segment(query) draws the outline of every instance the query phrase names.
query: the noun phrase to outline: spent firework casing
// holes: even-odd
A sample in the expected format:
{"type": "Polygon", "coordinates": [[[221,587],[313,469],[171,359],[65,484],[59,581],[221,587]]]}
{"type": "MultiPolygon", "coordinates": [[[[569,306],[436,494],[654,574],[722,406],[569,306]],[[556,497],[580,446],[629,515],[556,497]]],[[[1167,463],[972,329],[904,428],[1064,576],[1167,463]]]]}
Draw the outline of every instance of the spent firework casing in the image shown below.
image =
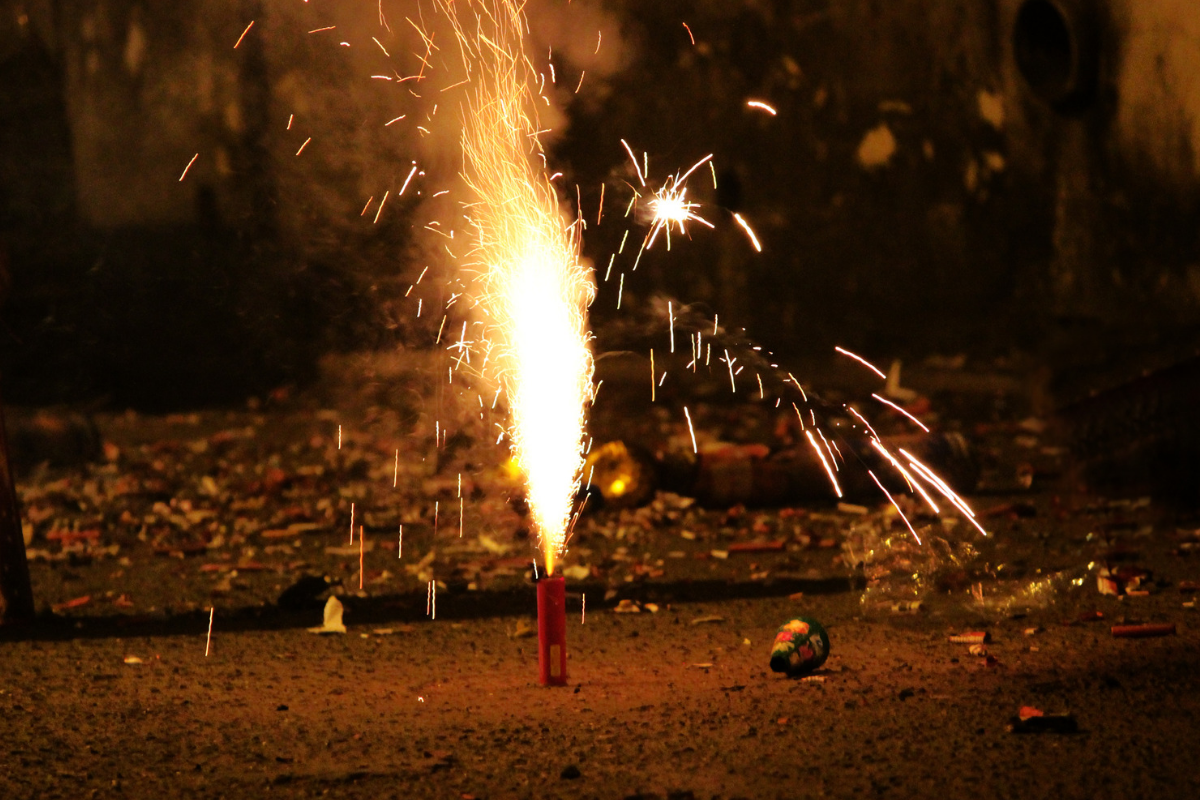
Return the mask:
{"type": "Polygon", "coordinates": [[[1172,624],[1135,624],[1133,625],[1114,625],[1111,629],[1112,636],[1119,638],[1139,638],[1176,635],[1176,626],[1172,624]]]}

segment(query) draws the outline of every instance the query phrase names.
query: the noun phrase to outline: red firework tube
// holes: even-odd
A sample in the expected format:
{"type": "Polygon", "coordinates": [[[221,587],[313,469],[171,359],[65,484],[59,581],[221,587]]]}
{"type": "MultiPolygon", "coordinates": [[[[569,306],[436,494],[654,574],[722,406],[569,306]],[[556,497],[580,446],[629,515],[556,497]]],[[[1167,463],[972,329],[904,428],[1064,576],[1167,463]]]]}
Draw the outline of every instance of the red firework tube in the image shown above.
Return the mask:
{"type": "Polygon", "coordinates": [[[538,582],[537,587],[539,662],[540,681],[542,685],[567,685],[566,654],[565,581],[562,576],[545,578],[538,582]]]}
{"type": "Polygon", "coordinates": [[[1112,636],[1119,638],[1141,638],[1172,635],[1176,635],[1176,626],[1172,624],[1140,624],[1138,625],[1120,625],[1112,626],[1111,630],[1112,636]]]}

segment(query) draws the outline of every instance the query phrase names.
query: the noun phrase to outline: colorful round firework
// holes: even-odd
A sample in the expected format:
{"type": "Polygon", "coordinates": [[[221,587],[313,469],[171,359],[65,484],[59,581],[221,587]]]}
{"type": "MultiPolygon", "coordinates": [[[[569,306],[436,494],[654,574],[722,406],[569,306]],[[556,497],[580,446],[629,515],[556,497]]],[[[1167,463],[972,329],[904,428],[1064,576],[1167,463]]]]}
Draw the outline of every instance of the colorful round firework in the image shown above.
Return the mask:
{"type": "Polygon", "coordinates": [[[790,620],[779,628],[773,644],[770,665],[773,671],[786,673],[790,676],[798,676],[814,671],[824,663],[829,653],[830,645],[827,633],[820,623],[812,619],[804,617],[798,617],[790,620]]]}

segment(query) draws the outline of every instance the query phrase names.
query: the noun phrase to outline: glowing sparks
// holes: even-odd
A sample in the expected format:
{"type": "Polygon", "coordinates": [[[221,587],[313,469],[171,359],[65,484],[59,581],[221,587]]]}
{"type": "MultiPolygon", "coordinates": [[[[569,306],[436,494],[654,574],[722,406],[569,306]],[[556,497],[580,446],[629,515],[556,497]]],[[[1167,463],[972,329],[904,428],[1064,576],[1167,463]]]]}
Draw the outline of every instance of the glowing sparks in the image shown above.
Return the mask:
{"type": "Polygon", "coordinates": [[[872,439],[878,441],[880,438],[868,421],[855,409],[848,405],[846,407],[849,412],[861,422],[862,422],[869,432],[872,439]]]}
{"type": "Polygon", "coordinates": [[[872,471],[868,470],[868,474],[888,499],[912,534],[917,543],[921,544],[920,538],[906,516],[901,509],[892,496],[885,488],[872,471]]]}
{"type": "Polygon", "coordinates": [[[816,453],[832,484],[838,498],[842,498],[843,494],[837,481],[834,472],[826,458],[825,454],[817,443],[810,430],[804,430],[805,434],[811,446],[816,453]]]}
{"type": "Polygon", "coordinates": [[[215,611],[215,607],[210,607],[210,617],[207,635],[205,657],[209,657],[211,646],[211,636],[215,611]]]}
{"type": "Polygon", "coordinates": [[[835,351],[852,359],[865,366],[881,378],[881,379],[886,380],[888,376],[864,358],[839,346],[835,346],[835,351]]]}
{"type": "Polygon", "coordinates": [[[897,448],[909,461],[911,466],[936,488],[962,513],[965,518],[985,536],[989,535],[976,520],[974,512],[964,500],[950,488],[948,484],[914,456],[903,448],[897,448]]]}
{"type": "Polygon", "coordinates": [[[764,111],[771,116],[777,116],[777,110],[765,102],[757,100],[748,100],[746,104],[747,107],[757,109],[764,111]]]}
{"type": "MultiPolygon", "coordinates": [[[[657,190],[648,203],[651,214],[651,227],[642,249],[650,249],[660,232],[666,231],[667,249],[670,250],[670,239],[671,225],[677,225],[680,234],[686,235],[686,223],[690,221],[698,222],[711,229],[715,226],[693,212],[701,205],[687,200],[686,180],[698,168],[704,164],[710,162],[713,156],[709,154],[695,164],[683,174],[669,178],[663,186],[657,190]]],[[[622,143],[629,150],[628,146],[622,139],[622,143]]],[[[643,177],[639,171],[639,178],[643,177]]],[[[637,163],[634,158],[635,168],[637,163]]]]}
{"type": "Polygon", "coordinates": [[[198,159],[199,153],[196,153],[188,163],[179,178],[179,182],[182,182],[186,176],[188,172],[197,159],[198,159]]]}
{"type": "Polygon", "coordinates": [[[689,434],[690,435],[694,453],[698,455],[698,448],[693,425],[688,408],[684,405],[684,411],[688,426],[689,434]]]}
{"type": "Polygon", "coordinates": [[[738,213],[734,213],[734,219],[747,235],[752,245],[757,252],[762,252],[762,246],[756,234],[744,218],[738,213]]]}
{"type": "Polygon", "coordinates": [[[233,49],[237,49],[240,45],[245,37],[253,26],[255,21],[251,21],[239,37],[235,44],[233,49]]]}
{"type": "Polygon", "coordinates": [[[373,224],[377,224],[383,211],[384,206],[389,196],[390,190],[387,190],[382,198],[376,214],[373,221],[373,224]]]}
{"type": "Polygon", "coordinates": [[[507,396],[513,454],[525,477],[531,512],[550,574],[562,549],[581,472],[585,414],[592,395],[592,357],[589,350],[586,311],[595,293],[592,272],[579,258],[578,227],[566,224],[555,190],[545,174],[539,138],[537,74],[524,48],[525,19],[515,0],[491,0],[480,5],[486,13],[471,15],[480,28],[473,36],[463,25],[453,4],[439,4],[453,26],[474,91],[463,116],[464,177],[472,198],[467,208],[474,248],[462,266],[477,276],[472,290],[480,312],[481,339],[491,377],[507,396]]]}
{"type": "Polygon", "coordinates": [[[876,393],[872,393],[871,397],[890,407],[903,415],[923,430],[924,432],[929,433],[931,430],[912,414],[895,403],[882,397],[876,393]]]}
{"type": "Polygon", "coordinates": [[[645,186],[645,180],[641,166],[628,143],[624,139],[620,139],[621,143],[628,154],[632,162],[641,186],[645,186]]]}
{"type": "Polygon", "coordinates": [[[938,506],[927,493],[921,484],[877,439],[872,441],[872,446],[881,453],[904,478],[911,491],[915,490],[920,494],[934,514],[940,513],[938,506]]]}

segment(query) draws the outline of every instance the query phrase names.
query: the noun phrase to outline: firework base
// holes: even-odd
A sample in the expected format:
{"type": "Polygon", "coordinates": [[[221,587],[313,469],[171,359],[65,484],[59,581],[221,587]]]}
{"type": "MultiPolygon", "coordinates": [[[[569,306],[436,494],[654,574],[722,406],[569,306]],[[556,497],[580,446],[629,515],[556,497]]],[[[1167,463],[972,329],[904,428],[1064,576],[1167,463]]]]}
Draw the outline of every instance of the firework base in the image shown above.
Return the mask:
{"type": "Polygon", "coordinates": [[[549,686],[567,685],[566,649],[565,579],[559,576],[542,578],[537,585],[539,675],[541,684],[549,686]]]}

